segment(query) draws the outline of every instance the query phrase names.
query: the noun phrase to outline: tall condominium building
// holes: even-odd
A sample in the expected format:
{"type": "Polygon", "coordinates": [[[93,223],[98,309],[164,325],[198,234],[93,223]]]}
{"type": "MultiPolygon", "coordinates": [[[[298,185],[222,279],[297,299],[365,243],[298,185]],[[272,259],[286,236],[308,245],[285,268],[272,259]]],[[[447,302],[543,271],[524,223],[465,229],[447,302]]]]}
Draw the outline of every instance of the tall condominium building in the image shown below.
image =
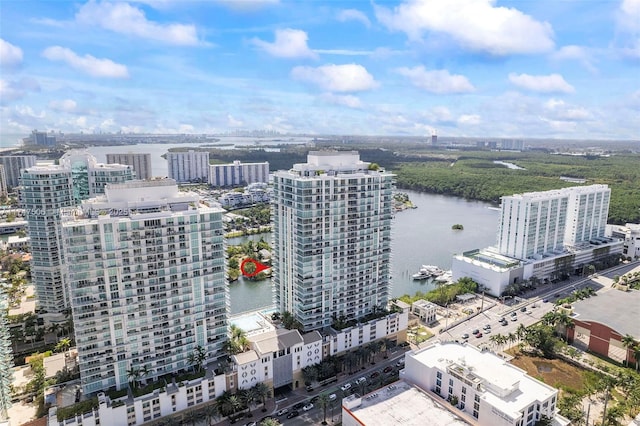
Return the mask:
{"type": "Polygon", "coordinates": [[[289,171],[279,171],[274,174],[273,218],[274,222],[274,252],[273,265],[276,303],[281,311],[289,311],[302,323],[305,332],[331,325],[335,319],[350,320],[359,318],[379,308],[385,308],[389,297],[393,174],[371,169],[369,163],[361,161],[357,152],[309,152],[307,163],[297,164],[289,171]]]}
{"type": "Polygon", "coordinates": [[[12,399],[13,365],[13,354],[12,350],[11,337],[6,316],[8,306],[7,299],[1,288],[0,290],[0,424],[9,424],[8,409],[10,408],[12,399]]]}
{"type": "Polygon", "coordinates": [[[132,166],[136,179],[145,180],[152,178],[151,157],[151,153],[122,153],[120,154],[106,154],[106,158],[107,164],[123,164],[132,166]]]}
{"type": "Polygon", "coordinates": [[[209,184],[213,186],[218,186],[222,187],[229,186],[245,186],[254,183],[268,183],[269,175],[269,162],[255,163],[242,163],[239,161],[235,161],[231,164],[217,164],[209,166],[209,184]]]}
{"type": "Polygon", "coordinates": [[[497,247],[500,254],[520,259],[528,259],[547,253],[563,250],[565,246],[574,246],[604,236],[610,197],[610,189],[605,185],[591,185],[582,187],[573,187],[541,192],[534,192],[502,197],[501,213],[499,221],[497,247]]]}
{"type": "Polygon", "coordinates": [[[8,156],[0,156],[0,164],[4,166],[7,184],[7,189],[10,191],[19,185],[20,174],[22,169],[25,169],[36,165],[36,157],[33,155],[12,155],[8,156]]]}
{"type": "Polygon", "coordinates": [[[7,180],[5,169],[4,165],[0,164],[0,196],[7,196],[8,191],[7,180]]]}
{"type": "Polygon", "coordinates": [[[208,182],[209,170],[209,153],[190,150],[186,152],[167,152],[168,172],[169,178],[175,179],[177,183],[200,182],[208,182]]]}
{"type": "Polygon", "coordinates": [[[20,199],[21,207],[25,209],[25,218],[28,223],[32,260],[31,265],[32,278],[40,307],[50,313],[60,313],[69,306],[68,296],[63,274],[64,256],[60,223],[61,216],[70,213],[72,207],[77,206],[80,201],[104,192],[105,184],[131,180],[133,176],[131,167],[123,165],[106,165],[97,163],[94,157],[88,154],[71,152],[63,155],[58,165],[35,166],[22,170],[20,199]]]}
{"type": "Polygon", "coordinates": [[[51,146],[56,145],[57,140],[55,135],[53,133],[49,133],[35,130],[33,130],[30,136],[23,139],[23,142],[28,145],[51,146]]]}
{"type": "Polygon", "coordinates": [[[141,372],[143,380],[154,380],[167,374],[189,369],[192,363],[189,358],[199,346],[207,353],[204,362],[217,357],[226,339],[227,331],[228,297],[225,282],[222,210],[205,206],[196,194],[179,192],[174,179],[137,181],[108,185],[104,195],[82,203],[82,216],[68,217],[63,223],[73,315],[83,391],[88,394],[111,388],[124,389],[131,379],[130,370],[141,372]]]}

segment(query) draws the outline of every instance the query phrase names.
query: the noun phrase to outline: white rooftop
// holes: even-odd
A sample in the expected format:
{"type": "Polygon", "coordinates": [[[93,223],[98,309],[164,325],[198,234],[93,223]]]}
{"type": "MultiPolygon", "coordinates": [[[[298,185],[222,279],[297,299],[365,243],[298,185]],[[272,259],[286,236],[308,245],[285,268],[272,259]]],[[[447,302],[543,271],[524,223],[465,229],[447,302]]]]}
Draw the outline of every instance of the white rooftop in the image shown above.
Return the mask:
{"type": "MultiPolygon", "coordinates": [[[[524,371],[510,364],[490,351],[483,351],[471,345],[452,342],[450,343],[436,343],[414,353],[408,353],[405,357],[411,357],[426,366],[444,371],[451,370],[457,371],[461,375],[481,385],[482,396],[490,405],[515,418],[519,416],[519,412],[536,401],[542,401],[551,397],[557,390],[531,377],[524,371]]],[[[407,373],[407,378],[411,374],[407,373]]]]}
{"type": "Polygon", "coordinates": [[[418,388],[401,380],[391,385],[375,391],[360,398],[355,394],[343,400],[343,409],[348,411],[362,424],[368,426],[387,426],[391,425],[414,426],[434,425],[443,426],[468,425],[469,424],[437,402],[418,388]]]}

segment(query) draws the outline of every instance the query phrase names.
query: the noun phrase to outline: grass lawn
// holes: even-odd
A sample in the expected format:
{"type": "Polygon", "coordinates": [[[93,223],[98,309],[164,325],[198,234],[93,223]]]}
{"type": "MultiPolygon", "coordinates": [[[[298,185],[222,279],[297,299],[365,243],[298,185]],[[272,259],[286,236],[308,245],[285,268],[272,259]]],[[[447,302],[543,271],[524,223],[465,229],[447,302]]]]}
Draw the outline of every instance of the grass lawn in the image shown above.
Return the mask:
{"type": "Polygon", "coordinates": [[[558,359],[549,359],[533,356],[511,349],[506,352],[515,357],[510,362],[514,365],[526,371],[530,376],[542,381],[547,384],[557,388],[563,387],[570,388],[581,391],[585,385],[584,370],[558,359]]]}

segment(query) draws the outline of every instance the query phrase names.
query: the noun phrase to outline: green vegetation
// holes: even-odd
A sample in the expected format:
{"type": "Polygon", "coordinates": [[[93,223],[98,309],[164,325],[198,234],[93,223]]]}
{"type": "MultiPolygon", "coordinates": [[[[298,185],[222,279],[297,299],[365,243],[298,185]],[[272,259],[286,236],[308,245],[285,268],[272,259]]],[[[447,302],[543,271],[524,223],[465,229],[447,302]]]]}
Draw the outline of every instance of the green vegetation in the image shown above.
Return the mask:
{"type": "Polygon", "coordinates": [[[637,166],[640,161],[640,154],[613,155],[609,157],[552,155],[539,152],[479,152],[460,152],[453,158],[443,157],[441,153],[422,154],[422,163],[401,164],[396,170],[398,187],[451,195],[480,200],[497,204],[501,196],[533,191],[542,191],[572,186],[577,184],[560,180],[561,176],[586,179],[588,184],[608,184],[612,191],[608,222],[620,224],[640,221],[640,170],[637,166]],[[494,160],[507,161],[525,169],[514,170],[493,162],[494,160]]]}
{"type": "Polygon", "coordinates": [[[416,301],[422,299],[444,306],[455,300],[456,296],[468,293],[474,293],[478,291],[479,287],[477,283],[468,277],[463,277],[455,283],[446,285],[440,285],[435,289],[425,293],[418,291],[414,296],[404,295],[398,298],[400,300],[406,303],[411,304],[416,301]]]}
{"type": "Polygon", "coordinates": [[[92,411],[98,407],[98,398],[93,398],[71,405],[72,406],[58,408],[57,413],[57,418],[59,422],[75,417],[75,416],[84,414],[92,411]]]}
{"type": "MultiPolygon", "coordinates": [[[[271,261],[263,257],[262,250],[271,251],[271,246],[262,238],[256,243],[250,240],[240,245],[233,245],[227,247],[228,268],[227,273],[230,282],[237,280],[241,274],[240,267],[243,260],[250,258],[267,264],[271,261]]],[[[270,277],[270,273],[262,271],[254,276],[244,278],[256,281],[264,280],[270,277]]],[[[247,274],[252,274],[255,270],[255,264],[249,262],[245,264],[244,269],[247,274]]]]}
{"type": "Polygon", "coordinates": [[[464,228],[462,224],[456,224],[452,225],[452,230],[463,230],[464,228]]]}

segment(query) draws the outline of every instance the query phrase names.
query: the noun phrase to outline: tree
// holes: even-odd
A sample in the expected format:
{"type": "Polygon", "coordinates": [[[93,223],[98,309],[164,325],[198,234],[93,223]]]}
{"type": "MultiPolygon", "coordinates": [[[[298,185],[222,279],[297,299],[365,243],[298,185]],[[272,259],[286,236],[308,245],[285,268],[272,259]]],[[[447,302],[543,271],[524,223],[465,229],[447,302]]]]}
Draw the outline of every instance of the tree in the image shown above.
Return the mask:
{"type": "Polygon", "coordinates": [[[210,404],[206,406],[205,405],[203,412],[204,415],[207,421],[207,424],[210,426],[212,422],[212,420],[217,418],[220,414],[218,410],[218,407],[214,404],[210,404]]]}
{"type": "Polygon", "coordinates": [[[323,411],[323,420],[322,424],[325,425],[328,423],[326,421],[327,409],[331,401],[328,394],[324,393],[323,393],[318,396],[318,400],[317,401],[318,405],[323,411]]]}
{"type": "Polygon", "coordinates": [[[188,410],[184,415],[183,420],[188,423],[189,423],[193,426],[195,426],[195,424],[199,418],[199,417],[194,410],[188,410]]]}
{"type": "Polygon", "coordinates": [[[131,368],[127,370],[127,375],[129,382],[133,384],[132,388],[136,389],[137,385],[137,381],[140,376],[140,370],[139,368],[131,367],[131,368]]]}
{"type": "Polygon", "coordinates": [[[279,420],[271,417],[268,417],[260,423],[260,426],[280,426],[282,425],[279,420]]]}
{"type": "Polygon", "coordinates": [[[254,386],[256,393],[256,397],[262,402],[263,406],[262,411],[266,413],[266,400],[269,396],[270,398],[271,389],[265,384],[261,382],[259,382],[254,386]]]}
{"type": "Polygon", "coordinates": [[[636,344],[635,340],[633,336],[629,334],[626,334],[626,335],[622,337],[621,342],[623,346],[626,350],[626,354],[625,359],[627,363],[627,365],[629,365],[631,352],[636,344]]]}
{"type": "Polygon", "coordinates": [[[65,352],[70,348],[71,344],[71,340],[68,338],[63,338],[56,344],[55,349],[56,352],[65,352]]]}

